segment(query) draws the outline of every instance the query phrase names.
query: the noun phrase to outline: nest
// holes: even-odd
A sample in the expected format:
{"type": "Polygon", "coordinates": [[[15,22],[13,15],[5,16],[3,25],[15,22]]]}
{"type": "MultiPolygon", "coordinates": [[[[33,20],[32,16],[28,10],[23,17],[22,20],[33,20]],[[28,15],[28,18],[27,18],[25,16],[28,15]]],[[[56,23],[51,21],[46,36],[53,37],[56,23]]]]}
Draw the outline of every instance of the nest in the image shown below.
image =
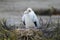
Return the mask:
{"type": "Polygon", "coordinates": [[[43,35],[42,31],[41,31],[38,29],[16,29],[15,32],[17,36],[17,40],[42,40],[42,33],[43,35]]]}

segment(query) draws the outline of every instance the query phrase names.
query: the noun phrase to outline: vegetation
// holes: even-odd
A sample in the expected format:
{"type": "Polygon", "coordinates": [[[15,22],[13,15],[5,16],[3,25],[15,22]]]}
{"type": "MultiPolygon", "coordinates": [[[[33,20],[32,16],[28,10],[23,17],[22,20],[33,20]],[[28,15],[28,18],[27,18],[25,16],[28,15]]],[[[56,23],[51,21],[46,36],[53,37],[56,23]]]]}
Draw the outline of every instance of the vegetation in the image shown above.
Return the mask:
{"type": "Polygon", "coordinates": [[[60,15],[60,10],[57,9],[52,6],[51,8],[45,9],[38,9],[34,10],[37,15],[48,15],[46,16],[53,15],[60,15]]]}
{"type": "Polygon", "coordinates": [[[45,37],[43,33],[44,32],[39,29],[28,29],[30,30],[26,29],[22,30],[18,29],[12,30],[8,30],[4,28],[2,22],[1,24],[1,19],[0,22],[0,40],[60,40],[60,30],[59,32],[60,28],[58,27],[52,32],[53,34],[53,36],[49,37],[45,37]]]}

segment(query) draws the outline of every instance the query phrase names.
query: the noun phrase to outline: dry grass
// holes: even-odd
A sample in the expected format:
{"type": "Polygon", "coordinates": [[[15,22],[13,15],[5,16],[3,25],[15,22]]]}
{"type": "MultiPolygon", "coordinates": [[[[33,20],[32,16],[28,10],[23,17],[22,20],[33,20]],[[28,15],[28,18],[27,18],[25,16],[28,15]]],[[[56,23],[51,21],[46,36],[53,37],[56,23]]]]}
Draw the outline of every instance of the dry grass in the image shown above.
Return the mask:
{"type": "Polygon", "coordinates": [[[42,31],[41,31],[38,29],[26,29],[20,30],[22,29],[18,30],[17,29],[15,30],[17,37],[18,35],[17,39],[20,40],[20,39],[23,40],[42,40],[42,33],[43,35],[42,31]]]}
{"type": "MultiPolygon", "coordinates": [[[[46,38],[43,33],[40,29],[15,29],[15,30],[8,30],[4,28],[5,26],[3,25],[3,23],[2,24],[0,19],[0,40],[60,40],[60,31],[59,30],[60,30],[60,28],[58,27],[55,29],[55,31],[53,32],[53,36],[51,38],[49,37],[49,38],[46,38]],[[4,27],[3,26],[4,26],[4,27]]],[[[2,20],[3,22],[6,22],[4,21],[5,19],[2,20]]]]}

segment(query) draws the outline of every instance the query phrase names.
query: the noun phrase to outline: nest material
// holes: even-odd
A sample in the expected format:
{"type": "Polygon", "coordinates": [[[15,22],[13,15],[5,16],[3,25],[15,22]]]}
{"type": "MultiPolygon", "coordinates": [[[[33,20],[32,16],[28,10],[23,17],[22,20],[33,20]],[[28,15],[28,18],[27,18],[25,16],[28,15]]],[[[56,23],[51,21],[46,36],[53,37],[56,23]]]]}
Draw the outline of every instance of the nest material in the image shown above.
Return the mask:
{"type": "Polygon", "coordinates": [[[42,31],[41,31],[38,29],[24,29],[22,30],[18,29],[20,30],[16,29],[15,31],[17,36],[17,40],[42,40],[42,31]]]}

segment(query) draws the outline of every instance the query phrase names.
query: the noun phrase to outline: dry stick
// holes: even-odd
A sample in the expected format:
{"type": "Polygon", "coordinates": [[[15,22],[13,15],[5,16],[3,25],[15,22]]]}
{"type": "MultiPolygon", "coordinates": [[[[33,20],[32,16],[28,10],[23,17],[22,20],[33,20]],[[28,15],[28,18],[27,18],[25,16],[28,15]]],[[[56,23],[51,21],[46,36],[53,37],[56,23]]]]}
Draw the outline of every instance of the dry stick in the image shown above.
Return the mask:
{"type": "Polygon", "coordinates": [[[27,35],[27,40],[28,40],[28,36],[27,35]]]}
{"type": "Polygon", "coordinates": [[[39,36],[36,36],[36,38],[41,39],[39,36]]]}
{"type": "Polygon", "coordinates": [[[25,40],[25,36],[24,39],[25,40]]]}
{"type": "Polygon", "coordinates": [[[20,40],[22,40],[21,37],[20,40]]]}
{"type": "Polygon", "coordinates": [[[34,40],[34,38],[30,37],[32,40],[34,40]]]}
{"type": "Polygon", "coordinates": [[[35,40],[38,40],[36,39],[38,38],[34,37],[35,40]]]}

